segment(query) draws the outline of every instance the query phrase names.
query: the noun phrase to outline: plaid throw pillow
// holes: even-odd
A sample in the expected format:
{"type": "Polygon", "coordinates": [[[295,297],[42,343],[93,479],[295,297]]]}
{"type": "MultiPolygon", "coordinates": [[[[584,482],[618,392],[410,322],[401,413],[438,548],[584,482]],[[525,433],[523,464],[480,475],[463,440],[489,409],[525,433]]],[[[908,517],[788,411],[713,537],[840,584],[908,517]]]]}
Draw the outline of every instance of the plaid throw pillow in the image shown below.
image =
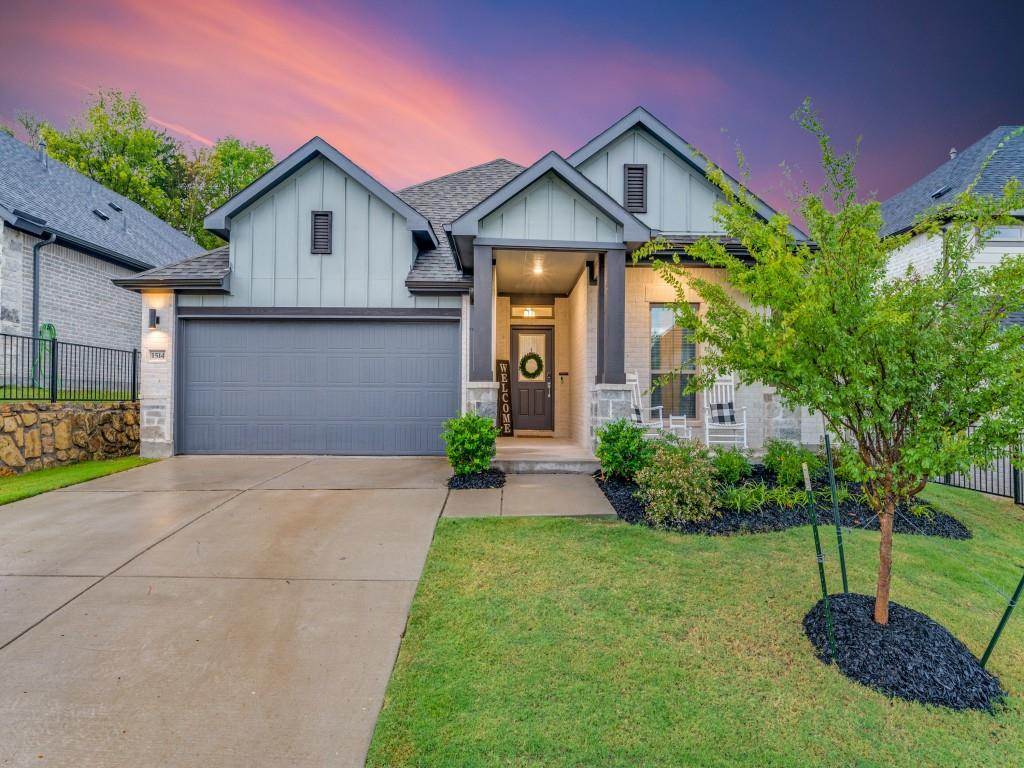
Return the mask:
{"type": "Polygon", "coordinates": [[[733,401],[722,403],[713,403],[710,407],[711,419],[713,423],[722,424],[728,424],[735,423],[735,411],[733,401]]]}

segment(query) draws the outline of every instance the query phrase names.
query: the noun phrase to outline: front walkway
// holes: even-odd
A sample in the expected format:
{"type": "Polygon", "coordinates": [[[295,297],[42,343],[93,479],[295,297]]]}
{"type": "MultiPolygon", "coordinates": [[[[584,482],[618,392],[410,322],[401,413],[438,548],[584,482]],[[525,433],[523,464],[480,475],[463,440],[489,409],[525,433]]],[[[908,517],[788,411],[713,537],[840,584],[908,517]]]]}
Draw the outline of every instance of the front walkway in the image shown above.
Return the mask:
{"type": "MultiPolygon", "coordinates": [[[[362,766],[439,514],[456,514],[463,493],[494,497],[487,491],[447,492],[448,469],[444,459],[360,459],[325,457],[179,457],[0,507],[0,754],[0,766],[362,766]]],[[[611,510],[589,476],[511,476],[492,514],[611,514],[611,510]]]]}

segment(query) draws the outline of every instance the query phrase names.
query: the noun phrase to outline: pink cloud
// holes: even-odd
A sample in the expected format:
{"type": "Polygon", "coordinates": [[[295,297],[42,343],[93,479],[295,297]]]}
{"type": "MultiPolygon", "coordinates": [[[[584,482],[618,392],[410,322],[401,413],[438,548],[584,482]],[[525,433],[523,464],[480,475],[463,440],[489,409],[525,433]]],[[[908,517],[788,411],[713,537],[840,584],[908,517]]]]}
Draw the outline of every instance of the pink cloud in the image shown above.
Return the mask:
{"type": "Polygon", "coordinates": [[[16,15],[8,31],[10,40],[30,40],[44,29],[48,51],[60,50],[60,56],[38,54],[30,69],[43,85],[77,91],[84,82],[138,92],[160,125],[202,144],[227,133],[270,144],[281,156],[318,133],[387,184],[398,187],[449,170],[505,155],[532,162],[543,143],[530,124],[483,91],[452,80],[418,43],[352,15],[342,24],[325,24],[319,14],[265,0],[214,2],[179,0],[135,4],[124,0],[114,0],[100,17],[80,4],[67,4],[43,25],[28,14],[16,15]]]}

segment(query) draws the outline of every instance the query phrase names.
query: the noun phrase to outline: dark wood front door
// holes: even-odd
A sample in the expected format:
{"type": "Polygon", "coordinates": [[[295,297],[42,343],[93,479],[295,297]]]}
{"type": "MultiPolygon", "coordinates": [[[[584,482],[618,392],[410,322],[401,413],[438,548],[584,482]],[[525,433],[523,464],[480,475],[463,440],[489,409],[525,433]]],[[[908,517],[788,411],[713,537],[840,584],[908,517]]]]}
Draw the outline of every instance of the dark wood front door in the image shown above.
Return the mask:
{"type": "Polygon", "coordinates": [[[512,329],[513,423],[516,430],[553,430],[553,329],[542,327],[520,327],[512,329]]]}

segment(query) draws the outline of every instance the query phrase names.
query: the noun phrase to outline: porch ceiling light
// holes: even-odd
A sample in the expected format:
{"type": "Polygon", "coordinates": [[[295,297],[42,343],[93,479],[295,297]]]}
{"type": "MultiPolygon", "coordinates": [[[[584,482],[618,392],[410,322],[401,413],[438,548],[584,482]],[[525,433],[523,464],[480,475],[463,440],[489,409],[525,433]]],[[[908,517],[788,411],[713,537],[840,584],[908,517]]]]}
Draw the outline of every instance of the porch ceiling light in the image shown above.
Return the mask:
{"type": "Polygon", "coordinates": [[[543,264],[539,260],[534,262],[533,269],[533,273],[538,275],[543,273],[543,264]]]}

